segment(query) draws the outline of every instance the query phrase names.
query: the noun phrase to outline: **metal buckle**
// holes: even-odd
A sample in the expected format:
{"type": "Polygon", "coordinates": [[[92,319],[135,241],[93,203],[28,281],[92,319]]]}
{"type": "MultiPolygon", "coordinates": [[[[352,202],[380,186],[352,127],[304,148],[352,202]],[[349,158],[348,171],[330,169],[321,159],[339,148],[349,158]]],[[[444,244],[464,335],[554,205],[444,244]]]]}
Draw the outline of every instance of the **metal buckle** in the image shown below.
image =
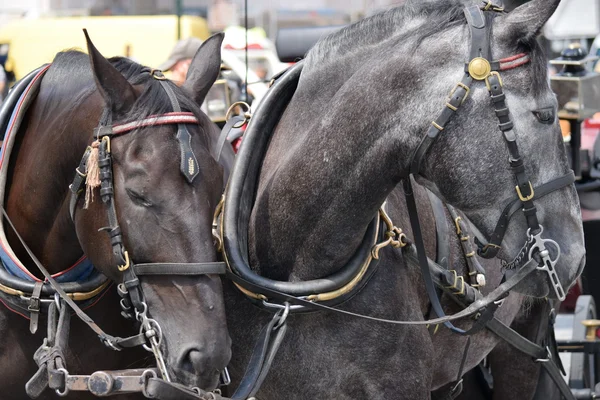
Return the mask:
{"type": "Polygon", "coordinates": [[[526,197],[524,197],[519,186],[517,184],[516,189],[517,193],[520,200],[523,202],[529,201],[533,199],[535,194],[533,187],[530,181],[529,180],[530,195],[526,197]]]}
{"type": "Polygon", "coordinates": [[[503,87],[503,81],[498,71],[492,71],[485,79],[486,86],[489,92],[490,91],[491,93],[491,85],[489,81],[489,78],[492,76],[496,76],[498,79],[500,87],[503,87]]]}
{"type": "Polygon", "coordinates": [[[541,363],[546,363],[551,361],[552,359],[552,355],[548,346],[546,346],[547,359],[535,359],[534,362],[541,363]]]}
{"type": "MultiPolygon", "coordinates": [[[[461,99],[460,105],[461,105],[465,102],[468,97],[470,93],[470,88],[465,84],[461,82],[460,82],[456,84],[456,85],[452,90],[450,93],[449,97],[451,98],[455,94],[459,87],[465,89],[466,92],[462,100],[461,99]]],[[[450,107],[449,107],[449,108],[453,109],[450,107]]]]}
{"type": "Polygon", "coordinates": [[[499,6],[495,4],[490,0],[488,0],[486,5],[484,6],[483,7],[483,11],[491,11],[489,10],[496,12],[504,12],[505,10],[506,9],[502,6],[499,6]]]}
{"type": "Polygon", "coordinates": [[[126,263],[123,265],[118,265],[117,268],[120,272],[122,272],[126,270],[130,267],[130,261],[129,256],[127,251],[124,251],[124,254],[126,263]]]}

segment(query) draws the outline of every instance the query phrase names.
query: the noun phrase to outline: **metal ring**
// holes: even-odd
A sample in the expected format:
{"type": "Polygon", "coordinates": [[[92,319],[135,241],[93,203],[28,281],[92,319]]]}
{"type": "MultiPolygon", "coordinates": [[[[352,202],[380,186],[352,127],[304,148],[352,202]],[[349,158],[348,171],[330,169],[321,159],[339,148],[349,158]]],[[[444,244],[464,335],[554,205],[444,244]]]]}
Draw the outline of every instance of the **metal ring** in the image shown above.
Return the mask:
{"type": "Polygon", "coordinates": [[[140,378],[142,385],[142,393],[146,398],[150,398],[150,397],[147,392],[146,389],[149,379],[153,378],[157,378],[157,374],[154,370],[148,369],[143,372],[140,378]]]}
{"type": "Polygon", "coordinates": [[[240,101],[237,102],[233,103],[229,108],[226,114],[225,119],[226,121],[230,119],[232,113],[235,108],[235,107],[240,106],[245,109],[244,116],[245,121],[246,121],[251,118],[249,113],[251,109],[250,104],[249,106],[246,102],[240,101]]]}
{"type": "MultiPolygon", "coordinates": [[[[158,337],[157,341],[157,345],[160,346],[162,342],[162,329],[156,320],[149,318],[147,318],[146,322],[148,322],[150,328],[154,328],[154,330],[158,333],[153,337],[158,337]]],[[[148,344],[143,344],[142,347],[146,350],[150,352],[153,352],[152,348],[147,345],[148,344]]],[[[144,331],[144,327],[143,323],[140,329],[140,333],[145,333],[144,331]]]]}
{"type": "Polygon", "coordinates": [[[61,397],[65,397],[69,393],[69,389],[67,383],[67,379],[69,375],[68,371],[64,368],[58,368],[57,371],[62,373],[64,374],[65,384],[64,390],[62,392],[58,389],[55,389],[56,394],[61,397]]]}
{"type": "Polygon", "coordinates": [[[279,318],[279,320],[275,326],[274,325],[273,330],[277,330],[278,329],[285,323],[290,311],[290,306],[289,302],[285,302],[285,309],[284,309],[282,314],[279,318]]]}

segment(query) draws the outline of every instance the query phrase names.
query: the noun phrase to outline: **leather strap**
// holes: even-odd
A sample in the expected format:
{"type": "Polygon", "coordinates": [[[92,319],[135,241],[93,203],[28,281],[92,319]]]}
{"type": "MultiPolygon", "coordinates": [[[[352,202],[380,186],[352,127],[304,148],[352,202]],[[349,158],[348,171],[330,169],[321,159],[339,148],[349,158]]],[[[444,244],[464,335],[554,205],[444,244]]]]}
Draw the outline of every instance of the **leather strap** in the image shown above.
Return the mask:
{"type": "Polygon", "coordinates": [[[487,328],[515,348],[524,353],[530,356],[535,360],[539,360],[540,364],[548,373],[557,386],[563,396],[568,400],[576,400],[569,388],[554,361],[550,358],[547,350],[523,337],[515,331],[495,318],[487,323],[487,328]]]}
{"type": "Polygon", "coordinates": [[[37,333],[39,317],[41,310],[41,293],[43,286],[43,282],[39,281],[35,282],[34,289],[29,302],[28,310],[30,313],[30,332],[33,334],[37,333]]]}
{"type": "Polygon", "coordinates": [[[223,148],[227,141],[229,134],[234,127],[238,127],[238,125],[242,124],[246,119],[238,115],[234,115],[228,120],[222,129],[214,151],[214,157],[217,162],[219,162],[222,152],[223,148]]]}
{"type": "MultiPolygon", "coordinates": [[[[476,242],[479,247],[478,254],[485,258],[494,258],[498,253],[512,215],[521,209],[523,203],[518,199],[514,199],[505,207],[487,244],[482,243],[476,236],[476,242]]],[[[575,182],[575,176],[573,171],[570,171],[563,176],[541,185],[534,189],[536,199],[539,199],[553,192],[569,186],[575,182]]]]}
{"type": "MultiPolygon", "coordinates": [[[[177,138],[179,142],[181,156],[180,161],[180,170],[189,183],[192,183],[199,173],[199,164],[191,146],[191,136],[185,124],[178,124],[177,138]]],[[[159,80],[160,83],[170,100],[174,112],[181,112],[181,108],[174,92],[170,85],[172,84],[165,80],[159,80]]],[[[153,71],[152,76],[159,78],[165,78],[161,71],[153,71]]]]}
{"type": "MultiPolygon", "coordinates": [[[[396,325],[419,325],[440,324],[468,317],[479,312],[483,308],[500,299],[504,296],[521,281],[537,268],[538,264],[535,260],[530,260],[513,275],[489,294],[487,296],[478,298],[466,308],[460,312],[451,316],[447,316],[440,310],[442,317],[434,319],[418,321],[402,321],[378,318],[348,311],[328,306],[317,302],[313,302],[259,286],[238,276],[228,270],[227,277],[241,286],[251,291],[262,293],[270,299],[276,299],[282,302],[288,302],[293,305],[299,305],[311,310],[334,312],[349,316],[371,321],[396,325]]],[[[406,254],[410,257],[417,257],[412,254],[406,254]]],[[[460,330],[461,334],[467,332],[460,330]]],[[[439,280],[440,274],[436,274],[439,280]]],[[[440,279],[440,284],[443,284],[440,279]]]]}
{"type": "Polygon", "coordinates": [[[127,347],[132,344],[146,343],[146,339],[143,333],[125,339],[108,335],[68,296],[57,282],[53,279],[51,275],[41,263],[26,244],[8,216],[4,208],[2,208],[2,212],[7,221],[32,260],[48,282],[60,296],[62,300],[68,304],[75,312],[79,318],[91,328],[99,337],[101,341],[111,347],[118,348],[127,347]]]}
{"type": "Polygon", "coordinates": [[[216,274],[226,274],[226,266],[224,262],[207,262],[205,263],[158,263],[136,264],[133,267],[135,274],[139,276],[156,275],[193,275],[216,274]]]}
{"type": "Polygon", "coordinates": [[[245,372],[236,391],[231,398],[233,400],[244,400],[249,397],[254,396],[261,386],[269,371],[273,360],[278,350],[287,330],[287,324],[284,323],[276,329],[281,317],[281,312],[277,312],[269,322],[262,330],[256,343],[251,357],[245,372]]]}

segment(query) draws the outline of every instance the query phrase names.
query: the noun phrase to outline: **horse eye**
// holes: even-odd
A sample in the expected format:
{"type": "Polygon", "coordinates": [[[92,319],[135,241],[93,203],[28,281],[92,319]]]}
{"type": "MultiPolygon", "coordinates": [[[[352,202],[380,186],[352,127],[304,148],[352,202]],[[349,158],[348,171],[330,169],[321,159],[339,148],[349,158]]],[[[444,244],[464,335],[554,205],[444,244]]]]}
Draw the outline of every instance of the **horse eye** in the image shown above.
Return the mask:
{"type": "Polygon", "coordinates": [[[555,115],[554,108],[546,108],[548,109],[544,109],[533,111],[534,116],[537,118],[539,122],[550,125],[554,123],[555,121],[555,115]]]}
{"type": "Polygon", "coordinates": [[[152,203],[145,198],[145,197],[134,191],[130,189],[126,189],[126,191],[131,200],[136,204],[143,207],[151,207],[152,203]]]}

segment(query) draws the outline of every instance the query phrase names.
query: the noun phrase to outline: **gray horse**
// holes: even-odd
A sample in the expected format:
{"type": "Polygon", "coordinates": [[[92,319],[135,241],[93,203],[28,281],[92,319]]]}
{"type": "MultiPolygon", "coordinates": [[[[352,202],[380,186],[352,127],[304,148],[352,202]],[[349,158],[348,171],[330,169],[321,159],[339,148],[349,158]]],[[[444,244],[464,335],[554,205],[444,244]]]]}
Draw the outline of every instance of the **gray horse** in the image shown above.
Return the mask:
{"type": "MultiPolygon", "coordinates": [[[[461,1],[410,1],[403,6],[366,19],[322,40],[308,54],[296,91],[277,126],[263,162],[249,224],[249,260],[254,270],[264,277],[284,281],[302,281],[331,276],[351,258],[382,203],[386,200],[391,219],[413,237],[400,184],[406,176],[412,155],[430,124],[444,106],[449,91],[461,80],[471,43],[461,1]]],[[[372,323],[329,312],[289,316],[289,333],[258,396],[261,400],[280,399],[429,399],[430,392],[457,380],[467,339],[442,328],[435,336],[424,326],[401,326],[372,323]]],[[[470,95],[425,158],[417,180],[447,202],[461,209],[486,237],[490,237],[503,207],[516,197],[513,176],[508,167],[506,149],[484,82],[475,82],[470,95]]],[[[534,0],[506,15],[496,14],[491,42],[496,58],[526,53],[531,62],[503,72],[504,88],[527,171],[534,187],[564,175],[569,169],[556,116],[556,100],[547,83],[546,62],[535,38],[560,1],[534,0]]],[[[378,268],[365,287],[340,308],[383,318],[421,321],[430,315],[430,305],[419,270],[407,261],[401,250],[384,248],[378,268]]],[[[580,210],[574,187],[569,186],[535,201],[545,237],[555,239],[563,252],[555,268],[566,291],[583,269],[585,256],[580,210]]],[[[232,374],[238,380],[250,356],[252,344],[270,314],[254,306],[231,284],[225,292],[228,306],[228,324],[233,342],[232,374]]],[[[498,257],[508,262],[516,257],[526,239],[528,226],[522,214],[512,218],[498,257]]],[[[415,189],[428,255],[435,258],[435,223],[423,189],[415,189]]],[[[498,340],[487,331],[473,336],[464,371],[473,368],[489,353],[498,340]]],[[[514,290],[530,297],[555,296],[545,273],[535,271],[514,290]]],[[[509,323],[518,312],[523,298],[514,292],[495,315],[509,323]]],[[[488,288],[497,287],[502,276],[500,265],[488,262],[488,288]]],[[[459,309],[444,297],[447,313],[459,309]]],[[[463,320],[456,325],[468,329],[473,320],[463,320]]],[[[465,273],[458,260],[452,268],[465,273]]]]}

